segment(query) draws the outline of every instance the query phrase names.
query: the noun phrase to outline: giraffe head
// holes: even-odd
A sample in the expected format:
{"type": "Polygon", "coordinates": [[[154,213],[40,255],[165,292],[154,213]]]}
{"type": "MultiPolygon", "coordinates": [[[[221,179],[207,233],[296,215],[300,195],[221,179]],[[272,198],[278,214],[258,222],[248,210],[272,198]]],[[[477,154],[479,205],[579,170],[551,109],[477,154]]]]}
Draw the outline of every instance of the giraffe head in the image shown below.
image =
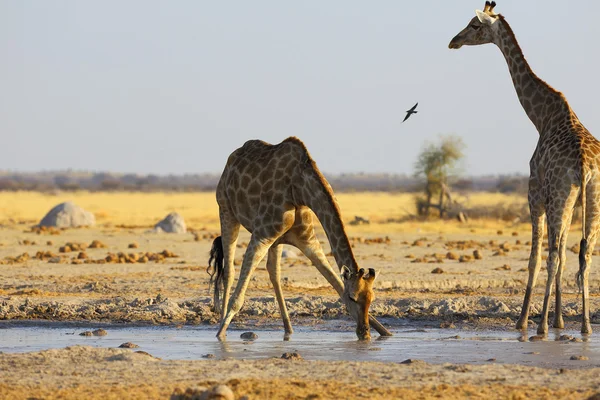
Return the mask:
{"type": "Polygon", "coordinates": [[[375,269],[369,268],[367,275],[363,267],[354,273],[347,266],[342,266],[342,276],[344,283],[344,290],[342,300],[346,305],[348,311],[357,322],[356,334],[360,340],[370,340],[369,312],[370,305],[374,297],[373,288],[373,283],[376,276],[375,269]]]}
{"type": "Polygon", "coordinates": [[[449,44],[449,49],[458,49],[465,45],[480,45],[494,42],[498,32],[498,28],[500,24],[496,24],[500,18],[499,14],[495,14],[493,10],[496,5],[494,1],[490,2],[486,1],[485,6],[483,11],[479,10],[475,10],[476,16],[472,18],[468,25],[453,38],[449,44]]]}

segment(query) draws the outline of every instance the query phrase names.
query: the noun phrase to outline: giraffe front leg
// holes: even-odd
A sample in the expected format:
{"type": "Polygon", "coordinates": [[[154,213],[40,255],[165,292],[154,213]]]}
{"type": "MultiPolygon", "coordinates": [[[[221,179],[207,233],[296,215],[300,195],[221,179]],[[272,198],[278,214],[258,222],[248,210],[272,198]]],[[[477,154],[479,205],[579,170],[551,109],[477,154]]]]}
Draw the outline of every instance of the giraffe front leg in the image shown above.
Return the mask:
{"type": "Polygon", "coordinates": [[[541,266],[541,253],[542,249],[545,214],[543,208],[530,205],[532,222],[532,243],[528,266],[529,276],[525,294],[523,302],[521,314],[516,326],[516,329],[523,330],[527,329],[532,295],[538,276],[541,266]]]}
{"type": "Polygon", "coordinates": [[[233,318],[243,306],[245,295],[252,273],[264,257],[272,244],[274,240],[267,241],[259,239],[253,235],[246,251],[241,269],[237,286],[229,302],[227,313],[221,322],[217,335],[218,339],[224,339],[226,335],[226,331],[233,318]]]}
{"type": "Polygon", "coordinates": [[[282,244],[272,246],[269,250],[267,261],[267,270],[276,295],[276,299],[279,307],[283,322],[285,331],[284,340],[288,340],[293,332],[291,323],[285,302],[280,280],[280,265],[283,246],[282,244]]]}

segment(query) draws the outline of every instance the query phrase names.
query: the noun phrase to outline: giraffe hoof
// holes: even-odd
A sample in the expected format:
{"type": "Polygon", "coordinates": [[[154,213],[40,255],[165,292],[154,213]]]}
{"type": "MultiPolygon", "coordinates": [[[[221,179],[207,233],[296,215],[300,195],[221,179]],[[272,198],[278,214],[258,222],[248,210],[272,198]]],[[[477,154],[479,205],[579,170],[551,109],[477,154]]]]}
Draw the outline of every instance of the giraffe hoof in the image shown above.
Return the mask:
{"type": "Polygon", "coordinates": [[[516,329],[519,330],[527,330],[528,326],[528,319],[526,318],[524,319],[519,319],[516,325],[516,329]]]}
{"type": "Polygon", "coordinates": [[[553,323],[553,328],[560,329],[564,329],[564,322],[562,318],[558,319],[555,319],[553,323]]]}
{"type": "Polygon", "coordinates": [[[538,326],[537,333],[539,335],[546,335],[548,331],[548,327],[547,324],[541,324],[538,326]]]}
{"type": "Polygon", "coordinates": [[[592,329],[590,323],[588,322],[589,323],[584,323],[582,326],[581,333],[584,334],[590,334],[592,333],[592,329]]]}

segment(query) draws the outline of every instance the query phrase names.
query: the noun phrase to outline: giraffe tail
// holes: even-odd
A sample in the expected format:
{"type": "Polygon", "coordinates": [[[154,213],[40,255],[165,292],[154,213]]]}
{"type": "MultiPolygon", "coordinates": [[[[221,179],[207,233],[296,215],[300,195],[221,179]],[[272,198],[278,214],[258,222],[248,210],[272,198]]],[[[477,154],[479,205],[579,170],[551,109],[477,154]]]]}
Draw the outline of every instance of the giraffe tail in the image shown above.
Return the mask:
{"type": "Polygon", "coordinates": [[[583,272],[587,269],[586,260],[585,256],[588,250],[588,244],[586,234],[586,180],[585,165],[583,162],[582,166],[581,177],[581,193],[582,215],[582,238],[580,242],[579,257],[579,269],[576,275],[576,281],[580,292],[582,291],[583,279],[583,272]]]}
{"type": "Polygon", "coordinates": [[[209,287],[209,294],[211,287],[214,287],[214,306],[217,308],[220,300],[220,289],[223,283],[224,257],[224,253],[221,236],[218,236],[213,242],[211,249],[208,263],[207,272],[210,276],[209,287]]]}

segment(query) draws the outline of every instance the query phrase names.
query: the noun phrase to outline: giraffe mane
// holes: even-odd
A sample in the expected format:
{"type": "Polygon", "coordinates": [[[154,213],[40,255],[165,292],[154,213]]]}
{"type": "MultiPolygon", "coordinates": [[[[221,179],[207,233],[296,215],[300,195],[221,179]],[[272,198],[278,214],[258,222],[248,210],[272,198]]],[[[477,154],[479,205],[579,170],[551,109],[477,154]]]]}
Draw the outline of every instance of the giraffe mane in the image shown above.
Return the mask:
{"type": "MultiPolygon", "coordinates": [[[[335,198],[334,192],[329,183],[319,169],[316,163],[310,154],[305,144],[298,138],[294,136],[290,136],[282,142],[291,142],[301,147],[305,156],[304,165],[305,170],[309,170],[312,175],[316,178],[322,188],[327,199],[333,207],[334,217],[340,221],[345,236],[348,237],[339,206],[335,198]]],[[[357,272],[358,265],[351,247],[348,247],[348,251],[354,265],[348,266],[352,272],[357,272]]]]}

